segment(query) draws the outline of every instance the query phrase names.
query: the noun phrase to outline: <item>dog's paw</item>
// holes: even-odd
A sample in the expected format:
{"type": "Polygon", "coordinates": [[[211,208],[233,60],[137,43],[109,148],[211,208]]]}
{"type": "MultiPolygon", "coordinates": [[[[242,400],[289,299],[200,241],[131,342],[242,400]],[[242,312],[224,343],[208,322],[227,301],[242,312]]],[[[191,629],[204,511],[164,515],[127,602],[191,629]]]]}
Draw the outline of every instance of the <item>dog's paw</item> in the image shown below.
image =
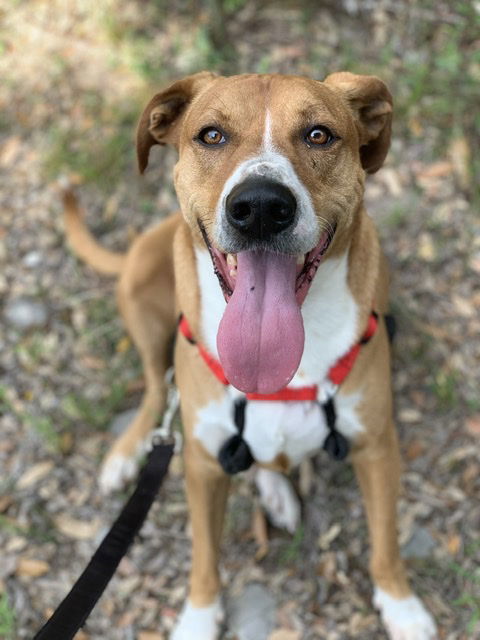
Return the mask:
{"type": "Polygon", "coordinates": [[[376,587],[373,600],[374,606],[380,611],[381,617],[389,636],[390,640],[437,640],[438,636],[435,623],[432,617],[426,609],[419,598],[413,595],[407,598],[397,599],[390,596],[383,590],[376,587]]]}
{"type": "Polygon", "coordinates": [[[135,477],[138,471],[138,461],[136,457],[128,457],[121,454],[112,453],[106,457],[102,465],[98,482],[101,492],[106,495],[122,488],[127,483],[135,477]]]}
{"type": "Polygon", "coordinates": [[[256,471],[255,479],[260,495],[260,501],[272,523],[279,528],[283,528],[293,534],[297,527],[300,520],[300,502],[293,489],[289,480],[280,473],[261,468],[256,471]]]}
{"type": "Polygon", "coordinates": [[[170,637],[170,640],[217,640],[219,637],[220,628],[223,618],[223,611],[219,598],[213,604],[206,607],[199,608],[192,606],[189,601],[186,602],[180,614],[176,625],[170,637]]]}

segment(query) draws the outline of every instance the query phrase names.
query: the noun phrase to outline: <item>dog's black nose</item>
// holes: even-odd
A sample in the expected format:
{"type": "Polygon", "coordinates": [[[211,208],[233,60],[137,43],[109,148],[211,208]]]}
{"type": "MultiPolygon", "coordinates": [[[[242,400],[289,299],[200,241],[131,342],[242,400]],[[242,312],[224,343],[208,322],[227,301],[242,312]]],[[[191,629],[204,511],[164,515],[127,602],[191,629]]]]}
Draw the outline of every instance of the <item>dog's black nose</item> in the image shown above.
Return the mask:
{"type": "Polygon", "coordinates": [[[289,227],[294,222],[296,209],[296,200],[290,189],[280,183],[263,178],[250,178],[234,187],[226,200],[226,213],[229,223],[245,236],[252,239],[265,240],[289,227]]]}

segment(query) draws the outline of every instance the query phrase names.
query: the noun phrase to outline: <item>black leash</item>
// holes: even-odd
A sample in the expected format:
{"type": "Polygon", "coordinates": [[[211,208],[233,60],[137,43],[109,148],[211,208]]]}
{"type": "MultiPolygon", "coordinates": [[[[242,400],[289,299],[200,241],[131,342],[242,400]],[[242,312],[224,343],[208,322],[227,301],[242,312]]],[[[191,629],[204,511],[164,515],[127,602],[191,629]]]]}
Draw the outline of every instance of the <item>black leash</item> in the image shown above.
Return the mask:
{"type": "Polygon", "coordinates": [[[120,561],[126,553],[143,524],[158,491],[167,472],[174,450],[174,443],[160,441],[154,445],[140,474],[136,488],[87,566],[70,591],[51,617],[35,636],[33,640],[71,640],[86,620],[111,579],[120,561]]]}

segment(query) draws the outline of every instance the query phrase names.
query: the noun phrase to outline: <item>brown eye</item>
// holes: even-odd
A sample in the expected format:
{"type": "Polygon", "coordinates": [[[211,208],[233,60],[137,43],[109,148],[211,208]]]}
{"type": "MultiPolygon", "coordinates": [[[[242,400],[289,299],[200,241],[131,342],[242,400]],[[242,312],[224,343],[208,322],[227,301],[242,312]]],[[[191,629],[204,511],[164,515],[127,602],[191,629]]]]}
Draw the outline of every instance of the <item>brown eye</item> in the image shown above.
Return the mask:
{"type": "Polygon", "coordinates": [[[307,143],[311,145],[322,146],[328,145],[335,140],[335,136],[333,134],[328,128],[321,126],[315,126],[307,133],[306,138],[307,143]]]}
{"type": "Polygon", "coordinates": [[[199,132],[198,138],[201,142],[207,145],[217,145],[222,144],[227,141],[222,132],[214,127],[208,127],[199,132]]]}

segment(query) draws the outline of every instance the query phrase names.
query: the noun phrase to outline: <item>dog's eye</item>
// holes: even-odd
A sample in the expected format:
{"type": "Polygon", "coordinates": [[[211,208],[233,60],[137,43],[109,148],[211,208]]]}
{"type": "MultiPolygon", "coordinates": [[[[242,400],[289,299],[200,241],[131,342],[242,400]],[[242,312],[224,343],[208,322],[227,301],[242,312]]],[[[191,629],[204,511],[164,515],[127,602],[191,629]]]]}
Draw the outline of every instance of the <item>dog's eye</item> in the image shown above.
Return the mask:
{"type": "Polygon", "coordinates": [[[219,145],[225,143],[226,139],[223,133],[214,127],[207,127],[200,131],[198,138],[201,142],[207,145],[219,145]]]}
{"type": "Polygon", "coordinates": [[[307,143],[311,146],[325,146],[331,144],[336,138],[332,132],[326,127],[322,126],[316,126],[311,129],[307,133],[305,138],[307,143]]]}

